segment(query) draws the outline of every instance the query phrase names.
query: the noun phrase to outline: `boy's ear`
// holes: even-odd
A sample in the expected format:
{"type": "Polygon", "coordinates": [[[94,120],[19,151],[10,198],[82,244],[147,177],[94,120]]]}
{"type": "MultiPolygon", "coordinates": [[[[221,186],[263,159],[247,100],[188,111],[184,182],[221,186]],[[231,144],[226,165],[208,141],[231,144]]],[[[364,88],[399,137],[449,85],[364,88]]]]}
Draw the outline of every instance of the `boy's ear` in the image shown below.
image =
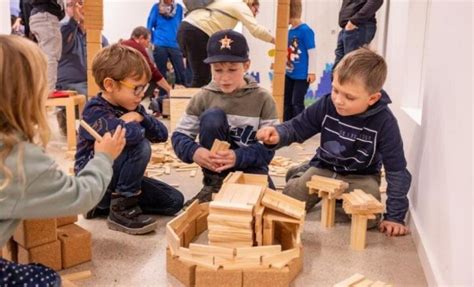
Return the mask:
{"type": "Polygon", "coordinates": [[[105,89],[106,92],[112,92],[115,84],[115,81],[113,79],[109,78],[105,78],[103,81],[103,85],[105,89]]]}
{"type": "Polygon", "coordinates": [[[251,62],[249,59],[248,61],[247,61],[243,63],[244,71],[247,72],[249,70],[251,62]]]}
{"type": "Polygon", "coordinates": [[[381,97],[381,93],[379,92],[372,94],[369,96],[369,106],[371,106],[377,102],[381,97]]]}

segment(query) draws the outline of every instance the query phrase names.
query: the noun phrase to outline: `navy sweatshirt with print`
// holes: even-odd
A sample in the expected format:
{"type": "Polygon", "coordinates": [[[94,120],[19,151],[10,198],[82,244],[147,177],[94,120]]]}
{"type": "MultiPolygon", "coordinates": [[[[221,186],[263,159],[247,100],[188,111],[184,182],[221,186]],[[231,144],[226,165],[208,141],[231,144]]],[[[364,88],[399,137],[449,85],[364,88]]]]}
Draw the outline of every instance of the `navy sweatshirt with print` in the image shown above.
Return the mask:
{"type": "MultiPolygon", "coordinates": [[[[145,108],[140,104],[135,111],[144,117],[143,121],[139,122],[126,122],[119,118],[129,112],[121,107],[112,105],[104,99],[101,94],[89,100],[86,105],[83,112],[83,120],[85,121],[102,136],[107,132],[114,132],[119,124],[126,129],[126,146],[134,146],[146,139],[153,143],[161,142],[165,142],[168,137],[167,127],[153,116],[146,113],[145,108]]],[[[75,173],[77,174],[94,156],[94,145],[95,139],[81,126],[79,130],[76,156],[75,157],[75,173]]]]}
{"type": "Polygon", "coordinates": [[[340,116],[333,105],[330,94],[324,96],[295,118],[276,127],[280,137],[280,141],[276,148],[288,145],[294,142],[303,142],[316,134],[321,133],[321,143],[310,163],[311,166],[331,170],[342,175],[353,174],[374,174],[379,173],[383,163],[386,172],[387,188],[387,212],[384,216],[386,220],[403,223],[409,205],[407,195],[411,181],[411,176],[406,167],[407,163],[404,155],[403,144],[396,118],[387,105],[392,102],[388,96],[383,90],[381,99],[364,113],[351,116],[340,116]]]}

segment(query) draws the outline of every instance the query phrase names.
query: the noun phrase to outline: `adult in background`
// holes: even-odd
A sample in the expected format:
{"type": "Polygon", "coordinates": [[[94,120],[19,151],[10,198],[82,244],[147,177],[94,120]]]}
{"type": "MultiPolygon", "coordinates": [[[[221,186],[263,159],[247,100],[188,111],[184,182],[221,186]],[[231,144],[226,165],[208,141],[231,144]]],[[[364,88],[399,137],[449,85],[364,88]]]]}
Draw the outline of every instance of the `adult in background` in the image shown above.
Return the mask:
{"type": "MultiPolygon", "coordinates": [[[[120,44],[131,47],[139,51],[145,58],[149,66],[152,73],[152,77],[151,82],[157,83],[157,86],[165,90],[166,94],[170,94],[171,87],[164,77],[160,72],[152,61],[148,54],[147,49],[150,45],[150,41],[151,35],[149,30],[145,27],[139,26],[132,31],[131,38],[128,40],[121,41],[120,44]]],[[[158,111],[154,110],[155,115],[159,115],[158,111]]]]}
{"type": "Polygon", "coordinates": [[[345,54],[357,49],[371,42],[375,35],[376,29],[376,20],[375,16],[376,12],[383,4],[383,0],[343,0],[339,15],[339,25],[342,29],[338,35],[337,46],[335,52],[336,58],[333,66],[333,70],[345,54]]]}
{"type": "Polygon", "coordinates": [[[190,64],[192,72],[192,87],[201,87],[208,84],[211,79],[211,73],[210,66],[203,62],[207,55],[206,48],[210,35],[221,30],[228,29],[233,29],[240,21],[245,26],[254,37],[270,43],[274,43],[274,38],[264,26],[258,24],[255,18],[259,6],[259,2],[254,0],[216,0],[206,7],[194,10],[188,13],[179,27],[178,36],[178,42],[180,47],[190,64]]]}
{"type": "MultiPolygon", "coordinates": [[[[158,69],[163,76],[165,76],[167,71],[167,62],[170,61],[173,67],[175,75],[175,84],[181,85],[185,85],[185,69],[183,59],[183,55],[178,45],[177,38],[178,29],[183,18],[183,6],[174,0],[161,0],[153,6],[150,12],[147,23],[147,27],[151,34],[151,41],[154,46],[153,57],[158,69]]],[[[166,95],[165,91],[161,89],[160,92],[160,98],[166,95]]]]}
{"type": "MultiPolygon", "coordinates": [[[[61,90],[74,90],[80,94],[87,95],[87,49],[86,32],[84,25],[83,0],[66,0],[66,14],[70,19],[61,25],[62,45],[62,54],[58,66],[58,77],[56,85],[56,89],[61,90]]],[[[67,131],[65,108],[59,108],[57,114],[57,119],[61,134],[66,135],[67,131]]],[[[106,38],[102,36],[102,47],[108,46],[108,42],[106,38]]]]}

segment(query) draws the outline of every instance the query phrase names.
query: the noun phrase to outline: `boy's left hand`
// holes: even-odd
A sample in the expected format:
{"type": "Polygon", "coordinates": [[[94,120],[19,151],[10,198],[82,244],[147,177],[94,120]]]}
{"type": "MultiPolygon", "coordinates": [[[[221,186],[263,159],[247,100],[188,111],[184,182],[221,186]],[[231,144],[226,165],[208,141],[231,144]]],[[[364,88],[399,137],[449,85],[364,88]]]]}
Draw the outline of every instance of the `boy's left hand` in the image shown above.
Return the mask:
{"type": "Polygon", "coordinates": [[[217,172],[221,172],[230,168],[234,167],[236,162],[236,155],[234,151],[232,150],[229,150],[225,151],[220,151],[216,153],[211,153],[210,158],[212,162],[219,166],[216,170],[217,172]]]}
{"type": "Polygon", "coordinates": [[[311,84],[315,81],[316,77],[315,74],[308,74],[307,81],[310,85],[311,84]]]}
{"type": "Polygon", "coordinates": [[[121,119],[127,123],[135,121],[136,122],[140,122],[144,119],[142,115],[136,112],[128,112],[120,117],[120,119],[121,119]]]}
{"type": "Polygon", "coordinates": [[[379,225],[379,231],[385,233],[385,235],[390,236],[401,236],[405,235],[409,233],[409,229],[405,225],[391,221],[383,220],[379,225]]]}

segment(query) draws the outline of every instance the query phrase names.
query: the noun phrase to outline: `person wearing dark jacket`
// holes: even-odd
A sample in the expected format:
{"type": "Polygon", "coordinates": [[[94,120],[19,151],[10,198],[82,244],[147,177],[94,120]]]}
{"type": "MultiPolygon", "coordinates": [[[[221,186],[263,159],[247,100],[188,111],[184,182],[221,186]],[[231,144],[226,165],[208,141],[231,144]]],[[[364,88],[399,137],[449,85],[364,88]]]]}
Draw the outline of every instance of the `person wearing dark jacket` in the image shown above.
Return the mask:
{"type": "MultiPolygon", "coordinates": [[[[349,186],[346,193],[359,188],[380,200],[380,172],[383,163],[388,184],[387,191],[386,213],[379,227],[380,231],[395,236],[407,234],[408,230],[404,222],[409,203],[407,196],[412,177],[406,167],[407,163],[404,155],[403,144],[397,121],[388,106],[392,101],[382,88],[387,72],[386,63],[382,57],[365,48],[361,48],[346,55],[335,69],[332,93],[325,96],[309,107],[301,114],[293,119],[275,127],[267,127],[257,131],[257,139],[276,149],[297,142],[302,142],[317,134],[321,137],[320,146],[316,149],[316,154],[309,163],[310,167],[299,178],[293,178],[288,181],[283,193],[306,202],[306,208],[310,209],[320,200],[316,194],[310,194],[306,183],[313,175],[317,175],[339,179],[347,182],[349,186]]],[[[371,221],[368,227],[376,227],[377,221],[371,221]]]]}
{"type": "Polygon", "coordinates": [[[371,42],[375,35],[376,29],[376,20],[375,15],[377,11],[383,4],[383,0],[343,0],[339,15],[339,25],[342,29],[338,35],[337,46],[335,52],[336,57],[333,67],[333,71],[344,55],[371,42]]]}

